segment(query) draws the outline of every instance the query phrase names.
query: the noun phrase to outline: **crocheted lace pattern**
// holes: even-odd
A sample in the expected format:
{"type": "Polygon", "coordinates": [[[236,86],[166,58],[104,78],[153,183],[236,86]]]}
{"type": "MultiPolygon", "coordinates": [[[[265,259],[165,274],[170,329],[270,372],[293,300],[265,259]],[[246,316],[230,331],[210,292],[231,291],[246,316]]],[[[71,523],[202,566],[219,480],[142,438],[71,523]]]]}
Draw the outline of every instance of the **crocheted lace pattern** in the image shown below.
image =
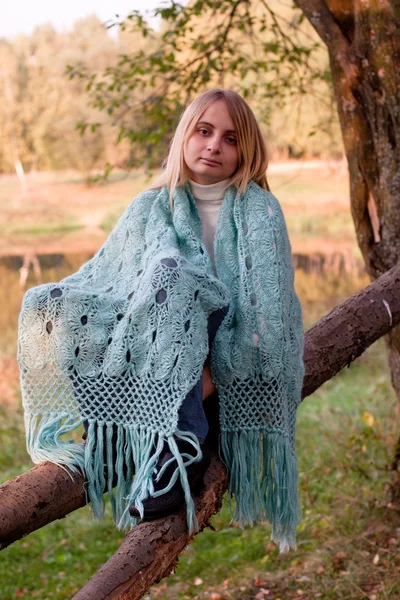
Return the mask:
{"type": "Polygon", "coordinates": [[[73,470],[80,467],[89,479],[89,495],[96,514],[102,513],[102,495],[107,486],[111,494],[115,519],[123,526],[135,524],[126,510],[131,502],[141,510],[143,500],[153,492],[151,473],[166,442],[178,461],[174,480],[180,475],[188,507],[188,526],[193,531],[197,522],[184,468],[202,456],[194,435],[177,430],[178,411],[183,399],[199,378],[208,353],[207,318],[214,311],[229,304],[229,311],[218,331],[211,352],[211,369],[220,397],[221,447],[228,470],[231,494],[237,498],[235,518],[241,525],[266,518],[272,523],[272,538],[279,542],[282,552],[295,545],[295,530],[300,514],[297,498],[297,471],[295,449],[296,409],[300,401],[303,376],[303,332],[301,307],[293,286],[294,276],[290,244],[281,207],[275,197],[252,182],[242,197],[233,186],[227,189],[218,220],[215,243],[216,278],[201,236],[201,224],[196,205],[188,185],[177,188],[172,212],[167,188],[143,192],[132,202],[99,252],[77,272],[58,283],[38,286],[26,292],[19,322],[19,362],[29,450],[34,461],[50,460],[73,470]],[[85,420],[90,424],[88,444],[71,443],[65,436],[85,420]],[[180,454],[175,442],[178,438],[189,440],[197,451],[195,458],[180,454]],[[112,479],[116,474],[118,482],[114,495],[112,479]],[[107,482],[104,467],[108,468],[107,482]]]}

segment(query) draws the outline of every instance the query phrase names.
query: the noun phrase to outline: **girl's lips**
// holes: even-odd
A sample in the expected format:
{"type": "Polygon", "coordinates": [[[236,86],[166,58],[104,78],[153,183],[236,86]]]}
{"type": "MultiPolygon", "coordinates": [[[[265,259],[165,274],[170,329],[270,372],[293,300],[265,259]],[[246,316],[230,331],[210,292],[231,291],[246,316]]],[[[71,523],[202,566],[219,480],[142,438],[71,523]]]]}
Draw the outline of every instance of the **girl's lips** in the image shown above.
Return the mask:
{"type": "Polygon", "coordinates": [[[207,164],[217,166],[221,165],[222,164],[216,161],[213,161],[213,160],[201,157],[201,161],[202,160],[207,164]]]}

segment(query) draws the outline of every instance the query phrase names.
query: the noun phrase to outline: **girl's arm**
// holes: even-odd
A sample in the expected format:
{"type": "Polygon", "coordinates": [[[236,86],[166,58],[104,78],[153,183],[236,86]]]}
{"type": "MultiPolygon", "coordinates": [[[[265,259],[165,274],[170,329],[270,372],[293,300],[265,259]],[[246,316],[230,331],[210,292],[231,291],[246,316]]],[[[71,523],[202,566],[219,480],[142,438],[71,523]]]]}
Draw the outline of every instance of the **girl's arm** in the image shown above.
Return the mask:
{"type": "Polygon", "coordinates": [[[208,362],[204,365],[203,372],[203,393],[202,400],[204,400],[209,396],[217,391],[211,376],[210,368],[208,362]]]}

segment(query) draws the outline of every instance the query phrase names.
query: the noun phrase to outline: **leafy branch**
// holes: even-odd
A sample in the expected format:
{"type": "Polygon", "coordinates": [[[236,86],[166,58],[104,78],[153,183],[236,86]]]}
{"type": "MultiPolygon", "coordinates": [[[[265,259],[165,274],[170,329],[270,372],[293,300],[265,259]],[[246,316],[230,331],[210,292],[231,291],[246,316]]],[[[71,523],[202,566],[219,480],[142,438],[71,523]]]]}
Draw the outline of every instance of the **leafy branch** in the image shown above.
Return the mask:
{"type": "MultiPolygon", "coordinates": [[[[229,87],[239,92],[251,102],[273,101],[277,106],[283,106],[289,98],[310,92],[314,82],[327,81],[326,69],[320,67],[314,55],[321,46],[303,31],[302,14],[291,20],[274,10],[266,0],[255,2],[248,0],[195,0],[187,5],[172,0],[169,5],[155,9],[154,15],[162,18],[161,32],[153,31],[139,11],[133,11],[126,20],[116,23],[122,30],[147,41],[147,46],[131,54],[121,54],[117,64],[101,73],[89,73],[84,66],[68,66],[67,73],[70,78],[76,77],[85,80],[91,106],[106,113],[118,129],[117,141],[128,140],[133,148],[127,166],[131,167],[146,164],[150,169],[158,166],[182,110],[193,97],[211,87],[229,87]]],[[[83,133],[90,125],[79,122],[78,126],[83,133]]]]}

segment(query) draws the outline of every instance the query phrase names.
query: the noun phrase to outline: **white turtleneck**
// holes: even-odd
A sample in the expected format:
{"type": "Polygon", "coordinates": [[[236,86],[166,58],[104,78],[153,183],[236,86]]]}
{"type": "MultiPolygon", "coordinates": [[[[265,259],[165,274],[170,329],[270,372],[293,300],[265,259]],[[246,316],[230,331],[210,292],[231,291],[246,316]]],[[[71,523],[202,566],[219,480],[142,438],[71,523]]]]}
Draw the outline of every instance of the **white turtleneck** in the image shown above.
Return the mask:
{"type": "Polygon", "coordinates": [[[225,191],[228,186],[229,178],[214,184],[206,185],[199,184],[189,179],[191,190],[196,202],[201,220],[202,228],[202,238],[210,257],[215,273],[214,252],[214,241],[218,215],[220,207],[224,198],[225,191]]]}

